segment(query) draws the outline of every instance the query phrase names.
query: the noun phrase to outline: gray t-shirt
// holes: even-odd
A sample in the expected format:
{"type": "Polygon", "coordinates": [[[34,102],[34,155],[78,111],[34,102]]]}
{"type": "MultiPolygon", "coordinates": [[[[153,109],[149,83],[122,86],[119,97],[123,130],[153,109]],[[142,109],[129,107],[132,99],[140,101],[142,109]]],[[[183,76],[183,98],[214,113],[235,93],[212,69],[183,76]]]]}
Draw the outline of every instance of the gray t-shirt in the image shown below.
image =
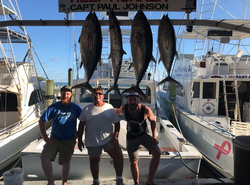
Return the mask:
{"type": "Polygon", "coordinates": [[[120,121],[120,120],[112,105],[107,103],[100,107],[98,107],[93,104],[87,105],[89,106],[84,107],[79,117],[79,120],[82,121],[86,122],[85,135],[85,146],[87,147],[100,146],[105,144],[108,143],[113,136],[114,132],[114,124],[120,121]]]}

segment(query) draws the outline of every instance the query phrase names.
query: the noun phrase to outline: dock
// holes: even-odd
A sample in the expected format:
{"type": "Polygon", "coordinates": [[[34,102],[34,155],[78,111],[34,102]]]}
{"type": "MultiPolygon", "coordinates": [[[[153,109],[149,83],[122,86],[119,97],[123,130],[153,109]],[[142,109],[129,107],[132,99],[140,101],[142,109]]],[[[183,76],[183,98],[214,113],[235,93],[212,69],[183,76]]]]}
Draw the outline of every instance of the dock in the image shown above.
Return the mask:
{"type": "MultiPolygon", "coordinates": [[[[229,179],[223,178],[221,178],[218,180],[210,178],[209,179],[201,178],[199,179],[164,179],[160,180],[160,179],[155,180],[155,183],[157,183],[157,185],[216,185],[221,184],[223,183],[225,185],[235,185],[233,181],[229,179]]],[[[92,185],[93,181],[91,180],[69,180],[68,183],[68,185],[92,185]]],[[[24,180],[23,185],[45,185],[48,183],[45,181],[25,181],[24,180]]],[[[102,180],[100,181],[101,185],[116,185],[116,181],[114,180],[102,180]]],[[[124,182],[125,185],[134,185],[133,180],[131,179],[125,179],[124,182]]],[[[61,185],[61,180],[56,180],[55,183],[55,185],[61,185]]],[[[142,185],[146,185],[146,181],[143,181],[139,184],[142,185]]],[[[4,185],[4,182],[2,181],[1,180],[0,185],[4,185]]]]}

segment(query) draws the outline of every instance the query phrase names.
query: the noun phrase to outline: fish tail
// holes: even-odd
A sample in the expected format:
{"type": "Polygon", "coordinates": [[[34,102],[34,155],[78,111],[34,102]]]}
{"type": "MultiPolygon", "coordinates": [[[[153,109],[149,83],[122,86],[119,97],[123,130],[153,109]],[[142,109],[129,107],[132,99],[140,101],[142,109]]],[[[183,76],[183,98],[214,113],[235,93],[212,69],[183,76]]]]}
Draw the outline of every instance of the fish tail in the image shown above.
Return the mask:
{"type": "Polygon", "coordinates": [[[151,61],[155,62],[156,63],[157,63],[153,55],[151,57],[151,61]]]}
{"type": "Polygon", "coordinates": [[[105,95],[114,90],[118,93],[118,94],[122,99],[122,96],[120,92],[117,84],[115,84],[110,88],[109,88],[107,92],[106,91],[105,95]]]}
{"type": "Polygon", "coordinates": [[[179,83],[179,82],[172,78],[172,77],[169,76],[167,77],[160,82],[159,81],[158,85],[162,84],[166,82],[173,82],[177,84],[181,87],[183,86],[179,83]]]}
{"type": "Polygon", "coordinates": [[[79,84],[72,87],[72,89],[81,88],[83,87],[89,90],[92,94],[96,94],[95,90],[93,88],[89,83],[90,82],[85,82],[80,84],[79,84]]]}
{"type": "Polygon", "coordinates": [[[139,87],[140,86],[135,86],[128,89],[125,89],[122,93],[136,92],[142,97],[145,99],[146,99],[146,96],[143,92],[139,87]]]}

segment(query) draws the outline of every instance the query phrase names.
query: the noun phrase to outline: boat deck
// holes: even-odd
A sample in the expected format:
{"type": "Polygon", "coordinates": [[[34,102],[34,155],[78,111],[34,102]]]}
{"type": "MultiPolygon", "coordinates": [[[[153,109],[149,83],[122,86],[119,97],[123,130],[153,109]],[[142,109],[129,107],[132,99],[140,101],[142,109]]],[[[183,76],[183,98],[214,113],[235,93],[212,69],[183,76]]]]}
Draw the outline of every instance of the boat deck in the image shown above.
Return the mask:
{"type": "MultiPolygon", "coordinates": [[[[159,185],[207,185],[212,185],[221,184],[222,182],[219,181],[214,179],[188,179],[170,180],[162,179],[164,180],[157,179],[159,180],[155,180],[155,182],[159,185]]],[[[70,185],[77,185],[81,184],[88,185],[92,185],[92,180],[69,180],[68,183],[70,185]]],[[[43,185],[47,184],[46,181],[26,181],[22,184],[27,185],[35,185],[33,184],[39,185],[43,185]]],[[[101,181],[101,184],[104,185],[116,185],[115,180],[104,180],[106,181],[101,181]]],[[[226,183],[223,183],[225,185],[234,185],[234,182],[228,179],[223,178],[219,180],[221,180],[226,183]]],[[[123,181],[125,185],[134,185],[133,180],[131,179],[127,179],[123,181]]],[[[61,181],[57,180],[59,181],[55,181],[55,185],[60,185],[61,183],[61,181]]],[[[145,185],[147,183],[143,182],[139,184],[141,185],[145,185]]],[[[0,185],[3,185],[2,181],[1,183],[0,181],[0,185]]]]}

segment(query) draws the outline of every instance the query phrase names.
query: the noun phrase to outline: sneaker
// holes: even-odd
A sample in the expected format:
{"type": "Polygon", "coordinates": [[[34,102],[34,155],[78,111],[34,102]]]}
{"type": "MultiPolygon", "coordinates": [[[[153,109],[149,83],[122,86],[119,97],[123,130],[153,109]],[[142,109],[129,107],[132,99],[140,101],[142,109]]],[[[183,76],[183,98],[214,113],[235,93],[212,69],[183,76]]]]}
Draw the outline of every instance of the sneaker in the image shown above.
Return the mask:
{"type": "Polygon", "coordinates": [[[123,180],[124,179],[117,179],[116,181],[116,185],[124,185],[123,180]]]}
{"type": "Polygon", "coordinates": [[[99,183],[95,181],[94,180],[92,185],[101,185],[100,181],[99,183]]]}

